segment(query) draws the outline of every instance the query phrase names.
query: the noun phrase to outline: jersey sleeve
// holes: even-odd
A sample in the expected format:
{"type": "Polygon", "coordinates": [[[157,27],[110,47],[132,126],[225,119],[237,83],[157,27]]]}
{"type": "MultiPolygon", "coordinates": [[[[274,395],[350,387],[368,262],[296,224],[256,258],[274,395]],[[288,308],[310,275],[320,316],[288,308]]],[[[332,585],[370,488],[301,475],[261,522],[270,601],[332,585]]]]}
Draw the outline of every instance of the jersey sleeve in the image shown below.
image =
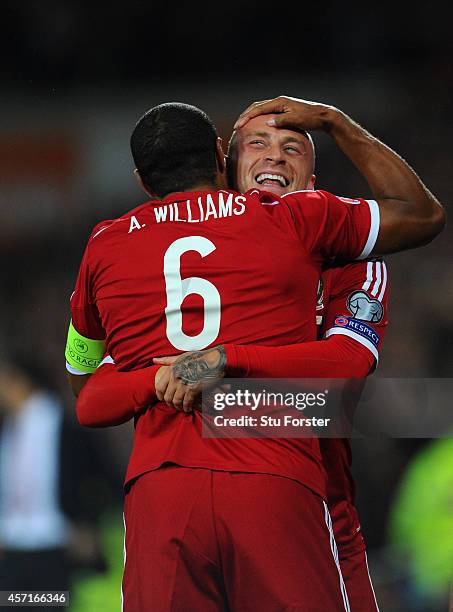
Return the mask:
{"type": "Polygon", "coordinates": [[[322,340],[283,346],[238,345],[224,344],[227,360],[227,375],[233,377],[260,378],[264,377],[275,378],[365,378],[373,364],[373,359],[365,349],[352,340],[334,337],[330,340],[322,340]]]}
{"type": "Polygon", "coordinates": [[[381,260],[370,260],[362,262],[356,262],[327,271],[326,274],[332,274],[330,281],[330,294],[327,298],[326,312],[323,320],[322,333],[325,338],[329,338],[333,336],[347,336],[363,346],[372,354],[377,364],[388,321],[387,315],[388,301],[388,279],[386,263],[381,260]]]}
{"type": "Polygon", "coordinates": [[[157,401],[155,386],[155,375],[161,366],[155,365],[143,369],[127,372],[118,372],[111,359],[104,359],[104,361],[86,383],[82,389],[77,399],[76,408],[77,417],[80,424],[89,427],[102,427],[118,425],[127,422],[142,410],[149,407],[157,401]]]}
{"type": "Polygon", "coordinates": [[[339,197],[324,191],[303,191],[287,194],[281,198],[288,206],[292,215],[295,230],[306,248],[310,252],[319,254],[323,258],[340,257],[353,260],[367,258],[372,251],[378,236],[380,220],[379,207],[375,200],[355,199],[339,197]]]}
{"type": "Polygon", "coordinates": [[[103,340],[105,337],[105,332],[103,328],[92,290],[92,279],[89,266],[89,243],[83,257],[79,270],[74,292],[71,296],[70,303],[72,322],[74,327],[79,333],[88,338],[95,340],[103,340]]]}
{"type": "MultiPolygon", "coordinates": [[[[80,265],[75,287],[70,299],[71,321],[66,350],[66,368],[69,373],[76,375],[84,375],[88,373],[96,366],[99,361],[86,360],[89,341],[102,341],[106,338],[92,290],[92,279],[89,266],[89,242],[80,265]],[[67,352],[70,342],[71,329],[81,337],[76,347],[71,345],[74,359],[70,359],[67,352]],[[90,364],[88,368],[81,363],[90,364]]],[[[102,356],[103,347],[97,342],[99,352],[102,356]]],[[[93,236],[98,227],[93,230],[93,236]]]]}

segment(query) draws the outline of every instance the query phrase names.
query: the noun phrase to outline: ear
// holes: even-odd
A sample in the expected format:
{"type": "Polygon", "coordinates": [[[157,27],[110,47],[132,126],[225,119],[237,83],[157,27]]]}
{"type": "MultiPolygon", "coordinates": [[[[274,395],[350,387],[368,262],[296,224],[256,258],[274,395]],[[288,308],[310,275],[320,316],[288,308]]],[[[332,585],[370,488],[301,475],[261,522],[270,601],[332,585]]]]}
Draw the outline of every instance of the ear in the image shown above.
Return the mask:
{"type": "Polygon", "coordinates": [[[316,175],[313,174],[310,178],[307,184],[307,189],[312,190],[316,189],[315,188],[316,175]]]}
{"type": "Polygon", "coordinates": [[[139,173],[138,169],[134,168],[134,174],[137,181],[141,189],[148,195],[153,199],[157,197],[143,181],[139,173]]]}
{"type": "Polygon", "coordinates": [[[225,154],[223,150],[222,143],[222,139],[219,137],[217,137],[216,144],[216,158],[218,169],[221,174],[224,174],[226,169],[226,159],[225,154]]]}

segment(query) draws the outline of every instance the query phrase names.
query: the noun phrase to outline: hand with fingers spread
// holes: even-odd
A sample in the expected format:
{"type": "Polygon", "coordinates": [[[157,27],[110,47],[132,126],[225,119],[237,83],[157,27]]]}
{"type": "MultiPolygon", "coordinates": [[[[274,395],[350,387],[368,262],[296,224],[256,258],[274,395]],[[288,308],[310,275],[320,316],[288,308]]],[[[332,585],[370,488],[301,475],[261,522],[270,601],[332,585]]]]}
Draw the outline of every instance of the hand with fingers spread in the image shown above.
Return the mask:
{"type": "Polygon", "coordinates": [[[160,401],[164,401],[175,408],[189,413],[193,408],[197,398],[201,392],[203,383],[215,383],[225,376],[226,356],[224,346],[220,345],[211,349],[190,352],[177,356],[155,358],[153,363],[165,366],[157,372],[155,383],[157,396],[160,401]]]}
{"type": "Polygon", "coordinates": [[[240,116],[235,125],[239,142],[241,134],[247,131],[244,127],[250,121],[265,116],[261,121],[271,130],[277,131],[281,129],[302,132],[321,130],[329,134],[338,147],[354,165],[368,184],[379,210],[379,231],[372,254],[386,254],[427,244],[442,230],[445,224],[445,212],[436,198],[426,187],[411,167],[396,153],[358,124],[352,118],[333,106],[284,96],[273,99],[253,103],[240,116]]]}
{"type": "Polygon", "coordinates": [[[262,115],[277,115],[274,117],[270,117],[266,123],[270,126],[302,131],[317,130],[329,131],[335,118],[343,114],[339,110],[332,106],[285,96],[279,96],[278,98],[256,102],[249,106],[239,117],[234,127],[236,129],[242,128],[247,122],[255,117],[262,115]]]}

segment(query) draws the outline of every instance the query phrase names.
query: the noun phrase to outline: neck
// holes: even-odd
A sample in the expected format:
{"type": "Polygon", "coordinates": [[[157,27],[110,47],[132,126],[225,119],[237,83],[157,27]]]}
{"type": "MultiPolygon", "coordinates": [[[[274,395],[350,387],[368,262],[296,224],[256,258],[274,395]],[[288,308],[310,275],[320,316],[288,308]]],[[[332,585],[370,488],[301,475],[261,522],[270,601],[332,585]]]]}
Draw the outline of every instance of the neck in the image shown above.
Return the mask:
{"type": "MultiPolygon", "coordinates": [[[[188,186],[183,190],[189,192],[206,191],[215,191],[228,188],[227,182],[224,176],[221,175],[216,177],[214,181],[207,183],[198,183],[194,185],[188,186]]],[[[167,198],[172,196],[175,192],[170,192],[163,197],[167,198]]]]}

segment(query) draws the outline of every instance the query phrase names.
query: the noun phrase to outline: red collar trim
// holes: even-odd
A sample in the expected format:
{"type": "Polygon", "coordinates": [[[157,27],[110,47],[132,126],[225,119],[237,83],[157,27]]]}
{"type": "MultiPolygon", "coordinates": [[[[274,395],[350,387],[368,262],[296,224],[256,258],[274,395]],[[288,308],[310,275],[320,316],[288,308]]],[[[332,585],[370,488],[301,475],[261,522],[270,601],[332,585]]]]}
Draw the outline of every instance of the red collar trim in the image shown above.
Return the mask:
{"type": "Polygon", "coordinates": [[[185,192],[176,192],[171,194],[163,199],[158,201],[153,201],[157,204],[162,203],[166,203],[190,200],[209,193],[216,193],[220,192],[227,193],[238,193],[233,190],[222,189],[218,190],[212,189],[214,190],[208,190],[185,192]]]}

